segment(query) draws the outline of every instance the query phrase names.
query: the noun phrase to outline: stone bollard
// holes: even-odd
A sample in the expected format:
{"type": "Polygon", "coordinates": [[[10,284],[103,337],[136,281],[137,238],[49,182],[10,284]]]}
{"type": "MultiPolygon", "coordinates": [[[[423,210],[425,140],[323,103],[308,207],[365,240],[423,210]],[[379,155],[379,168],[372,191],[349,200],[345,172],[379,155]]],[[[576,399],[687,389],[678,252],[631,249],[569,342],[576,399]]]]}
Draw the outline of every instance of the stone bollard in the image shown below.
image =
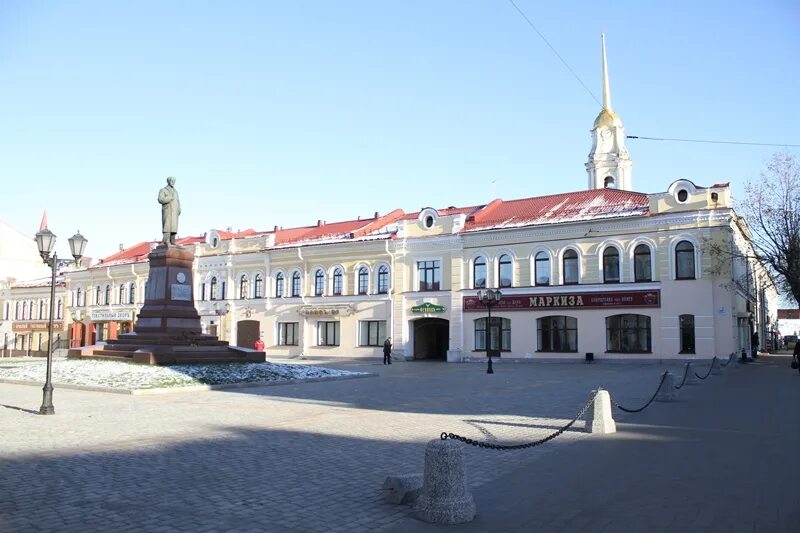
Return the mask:
{"type": "Polygon", "coordinates": [[[691,363],[692,362],[687,362],[686,378],[683,385],[696,385],[699,383],[698,379],[695,374],[695,370],[691,363]]]}
{"type": "Polygon", "coordinates": [[[616,426],[612,414],[610,397],[608,391],[602,389],[598,389],[593,401],[587,411],[585,429],[587,433],[610,434],[616,432],[616,426]]]}
{"type": "Polygon", "coordinates": [[[425,453],[424,480],[421,494],[417,499],[414,509],[416,519],[431,523],[454,524],[472,521],[476,513],[475,503],[467,485],[463,456],[463,449],[461,443],[453,440],[442,440],[438,439],[427,442],[425,453]]]}
{"type": "Polygon", "coordinates": [[[384,499],[387,503],[402,504],[413,504],[417,499],[421,491],[423,484],[423,474],[415,473],[417,474],[410,474],[387,476],[382,488],[384,492],[384,499]]]}
{"type": "Polygon", "coordinates": [[[677,391],[675,388],[675,382],[674,377],[671,373],[667,371],[660,388],[656,396],[656,401],[673,401],[677,399],[677,391]]]}
{"type": "Polygon", "coordinates": [[[712,359],[711,374],[715,375],[719,375],[723,374],[723,370],[720,362],[718,358],[714,357],[716,358],[712,359]]]}

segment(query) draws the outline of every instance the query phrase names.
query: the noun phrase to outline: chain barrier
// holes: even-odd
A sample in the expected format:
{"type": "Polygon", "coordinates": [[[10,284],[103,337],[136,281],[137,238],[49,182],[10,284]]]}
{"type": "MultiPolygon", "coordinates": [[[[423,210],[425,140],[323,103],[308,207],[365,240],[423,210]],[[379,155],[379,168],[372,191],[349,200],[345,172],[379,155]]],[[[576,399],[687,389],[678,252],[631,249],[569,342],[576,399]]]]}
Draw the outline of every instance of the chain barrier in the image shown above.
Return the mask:
{"type": "Polygon", "coordinates": [[[675,386],[675,389],[678,390],[682,388],[685,384],[687,378],[691,363],[687,361],[685,368],[685,370],[683,378],[680,384],[680,385],[675,386]]]}
{"type": "Polygon", "coordinates": [[[646,404],[640,408],[636,409],[632,409],[626,408],[620,405],[611,397],[610,399],[612,404],[616,407],[625,412],[632,413],[637,413],[642,411],[648,407],[654,401],[664,382],[666,378],[667,372],[665,371],[662,375],[661,380],[654,394],[646,404]]]}
{"type": "Polygon", "coordinates": [[[733,351],[729,356],[728,360],[723,364],[724,363],[720,363],[720,366],[724,368],[725,367],[729,365],[733,361],[735,353],[733,351]]]}
{"type": "Polygon", "coordinates": [[[583,416],[589,407],[594,401],[598,391],[594,391],[589,400],[576,416],[567,424],[553,433],[541,439],[531,442],[513,445],[508,445],[496,444],[489,442],[476,440],[452,433],[442,432],[440,436],[441,440],[451,439],[452,440],[458,440],[466,444],[483,448],[499,450],[513,450],[531,448],[545,443],[559,436],[572,426],[575,422],[583,416]]]}
{"type": "Polygon", "coordinates": [[[714,367],[714,363],[717,358],[715,355],[713,359],[712,359],[710,367],[708,371],[705,376],[701,376],[695,372],[695,376],[700,379],[704,380],[709,377],[714,367]]]}

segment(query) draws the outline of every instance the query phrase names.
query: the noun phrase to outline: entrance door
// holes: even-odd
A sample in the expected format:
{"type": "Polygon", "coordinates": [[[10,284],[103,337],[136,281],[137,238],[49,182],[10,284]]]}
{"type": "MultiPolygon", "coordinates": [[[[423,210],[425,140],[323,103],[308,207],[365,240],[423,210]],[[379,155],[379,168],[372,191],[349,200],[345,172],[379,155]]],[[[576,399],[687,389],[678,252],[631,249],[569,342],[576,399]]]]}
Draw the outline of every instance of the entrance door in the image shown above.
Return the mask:
{"type": "Polygon", "coordinates": [[[449,320],[434,318],[422,318],[414,321],[414,359],[446,360],[447,354],[449,347],[449,320]]]}
{"type": "Polygon", "coordinates": [[[259,337],[260,323],[256,320],[245,320],[237,322],[237,346],[249,348],[253,348],[255,342],[259,337]]]}

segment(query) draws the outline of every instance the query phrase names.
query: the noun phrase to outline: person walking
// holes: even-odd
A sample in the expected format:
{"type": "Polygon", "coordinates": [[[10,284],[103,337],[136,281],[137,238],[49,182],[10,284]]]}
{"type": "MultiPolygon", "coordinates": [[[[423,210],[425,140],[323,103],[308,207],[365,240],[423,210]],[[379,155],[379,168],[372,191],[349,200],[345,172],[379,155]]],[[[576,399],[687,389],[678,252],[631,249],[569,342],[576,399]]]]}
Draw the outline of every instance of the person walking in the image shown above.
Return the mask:
{"type": "Polygon", "coordinates": [[[759,339],[759,335],[757,332],[753,332],[751,336],[751,341],[752,357],[754,360],[758,358],[758,353],[760,341],[759,339]]]}
{"type": "Polygon", "coordinates": [[[391,339],[387,338],[383,344],[383,364],[392,364],[391,359],[391,352],[392,346],[391,339]]]}
{"type": "Polygon", "coordinates": [[[798,369],[799,373],[800,371],[800,341],[799,341],[795,343],[795,344],[793,352],[793,367],[798,369]]]}

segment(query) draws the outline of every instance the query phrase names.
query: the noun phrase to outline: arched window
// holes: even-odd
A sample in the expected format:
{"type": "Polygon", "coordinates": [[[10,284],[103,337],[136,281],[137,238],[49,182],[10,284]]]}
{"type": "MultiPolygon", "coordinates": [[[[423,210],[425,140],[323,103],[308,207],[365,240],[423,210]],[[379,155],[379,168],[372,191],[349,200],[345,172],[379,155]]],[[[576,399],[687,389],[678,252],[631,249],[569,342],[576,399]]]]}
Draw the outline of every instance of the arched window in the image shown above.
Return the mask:
{"type": "Polygon", "coordinates": [[[128,303],[133,305],[136,301],[136,284],[132,281],[129,286],[129,299],[128,303]]]}
{"type": "Polygon", "coordinates": [[[695,319],[694,315],[688,314],[679,315],[680,341],[680,354],[695,354],[695,319]]]}
{"type": "Polygon", "coordinates": [[[541,318],[537,319],[537,351],[546,352],[577,352],[577,319],[569,316],[546,316],[541,318]]]}
{"type": "Polygon", "coordinates": [[[578,284],[579,280],[579,261],[577,251],[570,249],[563,254],[563,284],[578,284]]]}
{"type": "Polygon", "coordinates": [[[503,254],[499,259],[498,266],[498,279],[500,288],[512,287],[513,271],[511,256],[503,254]]]}
{"type": "Polygon", "coordinates": [[[683,240],[678,243],[675,250],[676,279],[695,279],[695,260],[694,247],[689,241],[683,240]]]}
{"type": "Polygon", "coordinates": [[[284,296],[284,274],[279,272],[276,276],[275,281],[275,297],[280,298],[284,296]]]}
{"type": "Polygon", "coordinates": [[[95,305],[100,305],[101,303],[101,287],[96,285],[95,290],[95,305]]]}
{"type": "Polygon", "coordinates": [[[608,246],[603,253],[603,279],[604,283],[619,283],[620,279],[619,250],[612,246],[608,246]]]}
{"type": "Polygon", "coordinates": [[[341,295],[343,290],[342,286],[343,284],[343,273],[342,269],[337,267],[333,273],[333,282],[332,291],[333,295],[341,295]]]}
{"type": "Polygon", "coordinates": [[[16,318],[23,320],[27,318],[28,306],[27,302],[23,302],[22,307],[22,316],[16,318]]]}
{"type": "Polygon", "coordinates": [[[19,320],[20,318],[20,313],[21,307],[20,302],[16,302],[15,307],[15,313],[14,318],[15,320],[19,320]]]}
{"type": "Polygon", "coordinates": [[[638,244],[634,250],[634,280],[637,282],[647,282],[652,281],[651,254],[650,248],[644,244],[638,244]]]}
{"type": "Polygon", "coordinates": [[[56,306],[55,311],[56,315],[55,320],[59,320],[63,318],[63,300],[59,297],[56,302],[56,306]]]}
{"type": "Polygon", "coordinates": [[[35,306],[36,306],[35,302],[31,301],[30,301],[29,305],[28,314],[28,319],[30,320],[34,319],[35,313],[35,306]]]}
{"type": "Polygon", "coordinates": [[[487,268],[486,259],[483,257],[476,257],[473,263],[473,288],[486,288],[487,278],[487,268]]]}
{"type": "Polygon", "coordinates": [[[321,268],[315,271],[314,282],[314,293],[316,296],[320,296],[324,294],[324,273],[321,268]]]}
{"type": "Polygon", "coordinates": [[[217,287],[218,283],[217,278],[216,276],[213,276],[210,281],[210,300],[217,300],[217,287]]]}
{"type": "Polygon", "coordinates": [[[118,290],[118,303],[121,304],[127,303],[125,301],[126,290],[125,292],[125,286],[122,284],[120,284],[118,290]]]}
{"type": "Polygon", "coordinates": [[[4,306],[4,310],[3,319],[5,320],[9,320],[10,306],[9,302],[5,302],[4,306]]]}
{"type": "Polygon", "coordinates": [[[39,300],[38,305],[38,319],[41,320],[45,318],[45,315],[44,310],[45,306],[44,301],[39,300]]]}
{"type": "MultiPolygon", "coordinates": [[[[490,350],[511,351],[511,328],[509,319],[498,317],[491,317],[491,326],[488,331],[489,345],[490,350]]],[[[487,318],[479,318],[474,321],[475,345],[475,351],[487,350],[487,318]]]]}
{"type": "Polygon", "coordinates": [[[615,179],[611,176],[607,176],[604,180],[604,187],[607,188],[615,188],[615,179]]]}
{"type": "Polygon", "coordinates": [[[104,301],[105,305],[107,305],[111,304],[111,288],[110,284],[105,285],[104,297],[104,301]]]}
{"type": "Polygon", "coordinates": [[[387,266],[381,265],[379,268],[377,278],[377,292],[380,294],[384,294],[388,293],[389,287],[389,270],[387,266]]]}
{"type": "Polygon", "coordinates": [[[291,297],[299,297],[301,289],[301,276],[299,271],[295,271],[292,275],[291,286],[291,297]]]}
{"type": "Polygon", "coordinates": [[[76,291],[76,306],[80,306],[79,307],[84,305],[83,298],[83,294],[82,290],[79,286],[76,291]]]}
{"type": "Polygon", "coordinates": [[[369,271],[366,266],[362,266],[358,272],[358,294],[364,295],[368,293],[369,281],[369,271]]]}
{"type": "Polygon", "coordinates": [[[261,273],[256,273],[254,281],[254,298],[263,298],[263,277],[261,273]]]}
{"type": "Polygon", "coordinates": [[[649,316],[633,314],[622,314],[606,317],[607,341],[607,351],[622,353],[651,353],[651,320],[649,316]]]}
{"type": "Polygon", "coordinates": [[[548,255],[545,251],[540,251],[535,255],[534,264],[534,274],[535,284],[538,286],[542,285],[543,286],[550,285],[550,260],[548,255]]]}
{"type": "Polygon", "coordinates": [[[240,284],[239,299],[247,299],[249,291],[249,280],[246,274],[243,274],[240,278],[240,284]]]}

